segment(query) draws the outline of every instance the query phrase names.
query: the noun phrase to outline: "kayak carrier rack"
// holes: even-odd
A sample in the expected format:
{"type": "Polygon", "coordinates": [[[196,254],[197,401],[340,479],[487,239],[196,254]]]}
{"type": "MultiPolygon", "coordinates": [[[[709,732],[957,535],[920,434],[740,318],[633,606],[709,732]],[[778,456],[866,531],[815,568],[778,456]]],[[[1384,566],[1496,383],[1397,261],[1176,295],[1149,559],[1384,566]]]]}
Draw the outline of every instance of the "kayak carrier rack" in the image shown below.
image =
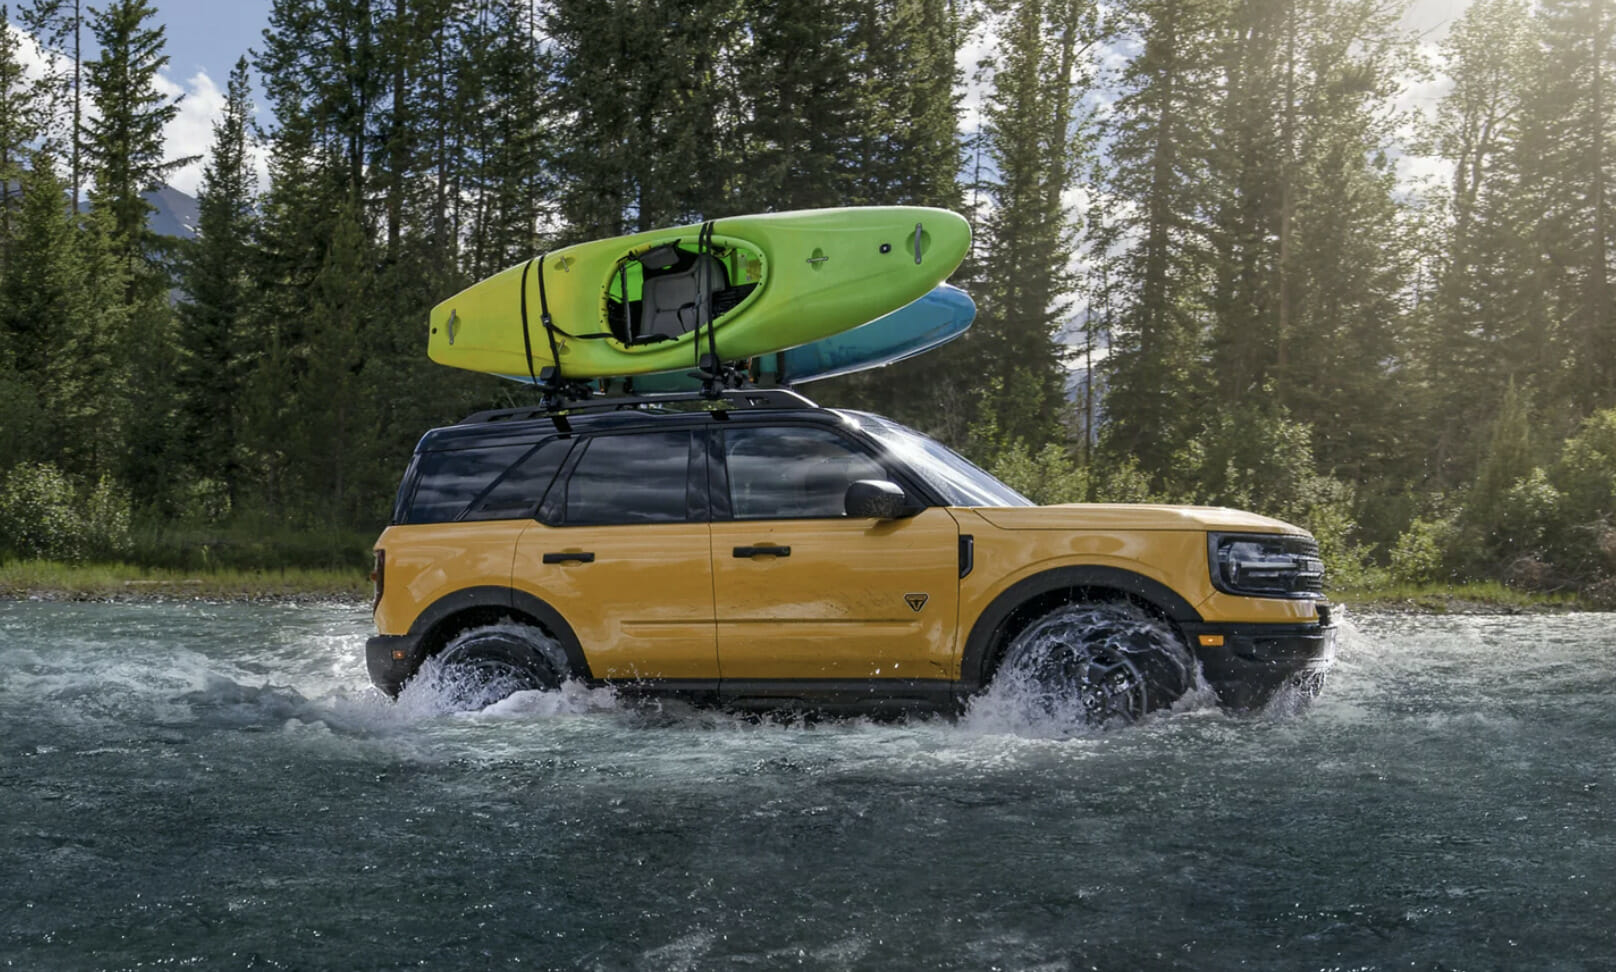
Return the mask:
{"type": "Polygon", "coordinates": [[[817,408],[816,402],[793,390],[784,388],[744,388],[723,390],[714,398],[705,391],[674,392],[633,395],[593,396],[573,401],[564,401],[558,409],[548,403],[532,406],[479,411],[462,420],[461,425],[527,421],[548,418],[555,422],[559,431],[568,432],[567,416],[593,412],[654,409],[670,404],[709,403],[716,418],[731,410],[771,410],[817,408]]]}
{"type": "MultiPolygon", "coordinates": [[[[788,387],[759,388],[751,385],[747,372],[735,365],[721,363],[710,354],[702,356],[698,370],[688,374],[702,382],[701,389],[682,392],[632,394],[632,378],[622,379],[626,394],[596,396],[596,385],[588,381],[563,379],[553,366],[543,368],[532,385],[542,392],[540,404],[535,406],[479,411],[462,420],[461,425],[551,418],[560,432],[571,432],[565,416],[586,412],[657,408],[662,405],[698,402],[710,403],[713,414],[720,418],[730,409],[782,409],[817,408],[816,403],[788,387]]],[[[609,385],[610,379],[603,379],[602,390],[609,385]]]]}

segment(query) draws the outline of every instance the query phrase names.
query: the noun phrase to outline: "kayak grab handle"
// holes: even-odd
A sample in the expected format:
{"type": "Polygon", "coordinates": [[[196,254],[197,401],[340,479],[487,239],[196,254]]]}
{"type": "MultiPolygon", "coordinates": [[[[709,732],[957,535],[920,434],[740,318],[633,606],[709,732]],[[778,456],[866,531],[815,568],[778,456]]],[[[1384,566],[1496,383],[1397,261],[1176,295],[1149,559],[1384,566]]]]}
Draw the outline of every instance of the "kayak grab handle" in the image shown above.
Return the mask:
{"type": "Polygon", "coordinates": [[[915,264],[920,265],[922,261],[922,240],[923,224],[918,221],[915,228],[914,243],[914,250],[915,264]]]}

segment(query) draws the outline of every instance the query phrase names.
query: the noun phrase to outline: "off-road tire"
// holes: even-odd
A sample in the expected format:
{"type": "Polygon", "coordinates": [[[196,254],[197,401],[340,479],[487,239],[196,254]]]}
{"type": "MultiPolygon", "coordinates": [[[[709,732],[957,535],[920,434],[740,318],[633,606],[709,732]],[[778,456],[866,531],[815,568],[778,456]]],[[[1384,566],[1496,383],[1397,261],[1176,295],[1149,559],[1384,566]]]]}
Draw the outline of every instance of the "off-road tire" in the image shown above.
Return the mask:
{"type": "Polygon", "coordinates": [[[1033,619],[1012,637],[993,681],[996,687],[1005,682],[1027,708],[1056,717],[1074,712],[1075,703],[1085,724],[1097,727],[1133,723],[1150,712],[1169,707],[1195,686],[1196,664],[1179,631],[1169,622],[1128,600],[1063,604],[1033,619]]]}

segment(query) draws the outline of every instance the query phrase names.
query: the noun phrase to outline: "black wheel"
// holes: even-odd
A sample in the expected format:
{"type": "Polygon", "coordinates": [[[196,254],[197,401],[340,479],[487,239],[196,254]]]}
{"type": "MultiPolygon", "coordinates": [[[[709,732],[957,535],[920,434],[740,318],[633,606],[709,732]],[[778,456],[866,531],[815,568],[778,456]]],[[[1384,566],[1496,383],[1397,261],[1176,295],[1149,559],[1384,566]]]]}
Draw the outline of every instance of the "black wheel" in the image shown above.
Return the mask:
{"type": "Polygon", "coordinates": [[[429,663],[440,696],[453,710],[474,710],[486,707],[519,691],[554,688],[560,685],[565,665],[556,644],[536,627],[513,623],[505,623],[468,629],[453,637],[429,663]]]}
{"type": "Polygon", "coordinates": [[[1024,715],[1033,718],[1077,723],[1093,727],[1132,723],[1149,712],[1170,706],[1195,685],[1195,661],[1174,626],[1131,602],[1120,600],[1062,605],[1032,620],[1011,640],[993,683],[993,692],[1013,699],[1024,715]]]}

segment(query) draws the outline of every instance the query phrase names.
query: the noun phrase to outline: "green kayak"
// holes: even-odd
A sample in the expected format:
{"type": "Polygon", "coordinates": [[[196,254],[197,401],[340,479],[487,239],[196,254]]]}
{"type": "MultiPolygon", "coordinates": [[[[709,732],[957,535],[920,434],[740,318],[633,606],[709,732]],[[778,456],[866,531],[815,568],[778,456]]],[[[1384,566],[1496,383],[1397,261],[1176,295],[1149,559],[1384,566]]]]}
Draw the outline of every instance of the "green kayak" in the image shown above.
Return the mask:
{"type": "Polygon", "coordinates": [[[529,375],[556,364],[564,380],[647,374],[693,366],[711,350],[723,361],[746,359],[803,345],[872,321],[929,293],[956,269],[970,245],[970,228],[962,217],[946,210],[917,207],[857,207],[744,216],[580,244],[551,252],[481,281],[435,307],[430,318],[429,357],[442,364],[492,374],[529,375]]]}

